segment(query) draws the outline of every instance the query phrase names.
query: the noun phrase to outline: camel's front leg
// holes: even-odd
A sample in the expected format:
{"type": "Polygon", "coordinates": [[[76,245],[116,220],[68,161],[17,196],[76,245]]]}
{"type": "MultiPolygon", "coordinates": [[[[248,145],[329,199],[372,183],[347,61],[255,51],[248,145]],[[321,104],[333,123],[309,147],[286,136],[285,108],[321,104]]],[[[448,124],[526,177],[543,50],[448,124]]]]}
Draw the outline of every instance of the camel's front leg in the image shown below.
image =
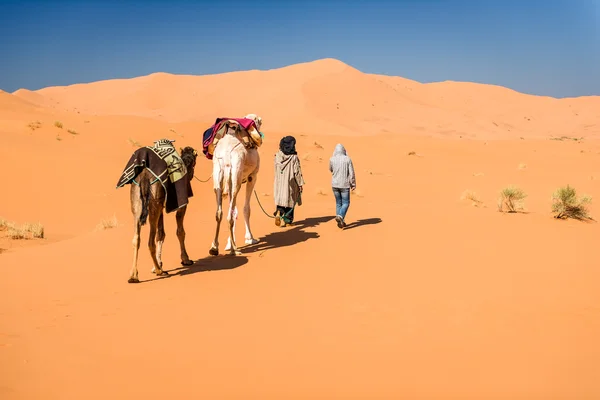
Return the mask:
{"type": "Polygon", "coordinates": [[[176,214],[177,230],[177,236],[179,240],[180,245],[181,257],[181,264],[187,266],[194,263],[190,260],[185,247],[185,239],[184,220],[187,208],[187,205],[177,210],[176,214]]]}
{"type": "MultiPolygon", "coordinates": [[[[162,258],[162,251],[165,238],[166,234],[164,228],[164,216],[162,212],[161,212],[159,217],[157,230],[156,247],[156,255],[157,261],[161,268],[163,267],[162,258]]],[[[154,266],[152,269],[152,273],[156,273],[156,269],[154,266]]]]}
{"type": "Polygon", "coordinates": [[[251,231],[250,224],[251,206],[250,208],[251,197],[255,187],[256,183],[257,175],[252,175],[248,178],[248,182],[246,184],[246,189],[244,207],[244,216],[246,229],[245,240],[245,244],[250,245],[257,244],[260,240],[255,239],[251,231]]]}

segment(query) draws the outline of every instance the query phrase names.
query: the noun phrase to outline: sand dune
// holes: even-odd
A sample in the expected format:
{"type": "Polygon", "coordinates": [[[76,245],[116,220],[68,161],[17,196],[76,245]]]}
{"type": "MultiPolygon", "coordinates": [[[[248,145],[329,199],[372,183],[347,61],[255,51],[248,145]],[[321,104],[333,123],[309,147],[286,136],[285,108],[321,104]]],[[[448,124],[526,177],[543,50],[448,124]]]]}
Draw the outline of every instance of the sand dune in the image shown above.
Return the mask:
{"type": "MultiPolygon", "coordinates": [[[[450,82],[424,84],[396,77],[389,77],[363,73],[337,60],[327,59],[266,71],[248,71],[206,76],[190,76],[161,73],[130,79],[118,79],[61,87],[44,88],[34,93],[44,97],[37,104],[55,104],[63,109],[97,115],[134,115],[154,118],[169,122],[206,121],[224,113],[245,114],[251,109],[269,119],[273,131],[305,132],[318,125],[323,133],[364,135],[400,131],[410,133],[426,131],[430,134],[477,137],[485,139],[571,135],[575,130],[586,136],[597,136],[600,132],[596,107],[599,103],[597,96],[577,101],[522,94],[502,87],[470,83],[450,82]],[[237,93],[242,89],[254,95],[244,96],[237,93]]],[[[18,91],[14,95],[31,100],[33,93],[18,91]]]]}
{"type": "MultiPolygon", "coordinates": [[[[162,74],[0,94],[0,165],[8,172],[0,199],[0,216],[19,224],[42,221],[46,237],[38,241],[11,240],[0,227],[0,399],[329,398],[600,399],[600,344],[598,223],[552,219],[550,195],[566,183],[595,198],[590,210],[595,216],[600,195],[600,97],[558,99],[526,95],[502,87],[460,82],[420,83],[411,80],[363,73],[337,60],[327,59],[266,71],[250,71],[204,76],[162,74]],[[186,248],[197,265],[181,268],[173,215],[166,215],[165,267],[173,276],[153,280],[144,228],[139,263],[141,285],[128,285],[132,231],[128,188],[115,190],[116,182],[133,150],[165,136],[200,150],[201,134],[218,116],[240,116],[253,111],[263,116],[266,141],[260,150],[262,163],[256,191],[267,212],[272,212],[273,157],[281,136],[294,133],[307,184],[295,226],[279,229],[252,198],[252,229],[262,243],[242,249],[242,257],[207,256],[214,231],[215,202],[211,182],[193,181],[194,193],[186,219],[186,248]],[[347,215],[351,228],[340,232],[331,219],[334,207],[327,162],[337,142],[344,143],[356,166],[358,186],[347,215]],[[495,209],[499,190],[512,183],[527,191],[526,213],[504,214],[495,209]],[[460,200],[466,189],[476,192],[481,202],[460,200]],[[118,225],[105,230],[98,225],[114,218],[118,225]],[[239,87],[246,87],[252,95],[240,96],[239,87]]],[[[201,155],[195,173],[205,181],[213,165],[201,155]]],[[[224,222],[220,241],[227,241],[224,222]]],[[[239,226],[238,242],[245,234],[239,226]]]]}

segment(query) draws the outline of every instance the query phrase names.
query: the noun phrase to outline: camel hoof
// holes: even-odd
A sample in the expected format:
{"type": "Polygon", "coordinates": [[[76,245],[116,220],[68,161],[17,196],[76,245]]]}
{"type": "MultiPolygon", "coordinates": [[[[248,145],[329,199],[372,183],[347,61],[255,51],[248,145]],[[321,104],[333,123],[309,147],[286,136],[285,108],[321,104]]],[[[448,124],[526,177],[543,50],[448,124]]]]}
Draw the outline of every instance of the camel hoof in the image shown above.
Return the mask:
{"type": "Polygon", "coordinates": [[[160,273],[156,273],[157,276],[167,276],[170,274],[167,271],[161,270],[160,273]]]}
{"type": "Polygon", "coordinates": [[[182,260],[181,265],[185,266],[189,266],[194,264],[195,263],[191,260],[185,260],[187,261],[183,261],[182,260]]]}
{"type": "Polygon", "coordinates": [[[231,251],[230,251],[229,255],[232,256],[240,256],[243,254],[238,250],[233,250],[231,251]]]}
{"type": "Polygon", "coordinates": [[[254,238],[250,238],[252,239],[245,239],[245,244],[248,245],[252,245],[260,243],[258,242],[260,241],[254,238]]]}
{"type": "Polygon", "coordinates": [[[139,283],[139,279],[137,278],[129,278],[128,281],[128,283],[139,283]]]}
{"type": "Polygon", "coordinates": [[[217,248],[212,248],[209,250],[209,254],[213,256],[217,256],[219,253],[217,248]]]}

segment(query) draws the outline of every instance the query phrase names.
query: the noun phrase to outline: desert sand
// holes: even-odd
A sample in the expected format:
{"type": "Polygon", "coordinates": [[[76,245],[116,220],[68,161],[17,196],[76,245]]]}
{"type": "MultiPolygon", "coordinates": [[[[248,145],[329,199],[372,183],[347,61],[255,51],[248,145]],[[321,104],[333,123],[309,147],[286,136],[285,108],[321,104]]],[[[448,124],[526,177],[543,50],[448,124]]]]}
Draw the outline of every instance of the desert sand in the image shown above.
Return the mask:
{"type": "MultiPolygon", "coordinates": [[[[42,222],[45,239],[13,240],[0,236],[0,397],[4,399],[350,399],[599,399],[600,393],[600,285],[599,224],[552,218],[551,195],[559,186],[569,185],[600,200],[600,97],[561,99],[526,95],[498,86],[459,82],[421,83],[405,79],[363,73],[337,60],[327,59],[266,71],[250,71],[204,76],[162,74],[0,94],[0,162],[6,174],[0,200],[0,216],[15,223],[42,222]],[[194,193],[186,215],[187,250],[196,265],[181,268],[173,214],[166,215],[166,238],[163,259],[170,278],[155,278],[146,244],[149,227],[143,227],[139,266],[141,284],[127,284],[132,255],[133,224],[129,206],[129,187],[117,190],[114,186],[135,147],[166,137],[201,150],[202,132],[221,116],[239,117],[252,112],[262,116],[266,143],[260,148],[262,164],[256,189],[263,207],[272,213],[273,158],[282,135],[295,135],[307,185],[294,227],[277,228],[252,199],[252,229],[262,243],[242,249],[242,257],[207,255],[215,228],[212,183],[193,182],[194,193]],[[358,189],[351,199],[347,230],[336,228],[328,162],[336,143],[344,143],[356,167],[358,189]],[[499,213],[495,204],[501,188],[515,183],[526,192],[525,213],[499,213]],[[467,189],[477,193],[480,203],[460,198],[467,189]],[[101,221],[117,221],[117,226],[103,230],[101,221]],[[238,91],[243,83],[253,95],[243,96],[238,91]]],[[[205,181],[213,164],[200,153],[195,176],[205,181]]],[[[243,243],[243,224],[237,228],[238,243],[243,243]]],[[[228,230],[221,229],[221,254],[228,230]]]]}

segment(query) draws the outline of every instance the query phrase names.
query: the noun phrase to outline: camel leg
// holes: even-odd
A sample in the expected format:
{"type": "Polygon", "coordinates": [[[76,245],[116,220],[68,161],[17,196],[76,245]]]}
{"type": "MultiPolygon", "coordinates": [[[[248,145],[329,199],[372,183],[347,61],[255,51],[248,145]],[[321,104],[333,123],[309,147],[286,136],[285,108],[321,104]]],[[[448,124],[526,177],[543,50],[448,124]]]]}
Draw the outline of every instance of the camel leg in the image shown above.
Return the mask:
{"type": "MultiPolygon", "coordinates": [[[[159,266],[162,268],[163,265],[162,260],[162,250],[166,234],[164,228],[164,215],[162,211],[159,217],[157,230],[156,247],[156,255],[159,266]]],[[[156,273],[156,270],[153,266],[152,273],[156,273]]]]}
{"type": "Polygon", "coordinates": [[[219,159],[213,159],[213,182],[214,188],[217,207],[215,218],[216,220],[216,227],[215,236],[212,243],[209,253],[210,255],[217,256],[219,252],[218,250],[219,244],[219,234],[222,217],[223,186],[224,175],[223,168],[219,159]]]}
{"type": "Polygon", "coordinates": [[[133,261],[132,268],[130,272],[130,277],[127,283],[139,283],[137,264],[138,260],[138,256],[140,245],[140,238],[141,226],[139,221],[139,217],[137,214],[134,218],[134,235],[132,243],[133,245],[133,261]]]}
{"type": "MultiPolygon", "coordinates": [[[[238,213],[237,204],[235,208],[234,207],[234,212],[233,219],[234,221],[233,226],[233,230],[235,233],[236,224],[238,213]]],[[[228,237],[227,243],[225,247],[225,251],[230,251],[231,249],[231,237],[228,237]]]]}
{"type": "Polygon", "coordinates": [[[251,231],[250,224],[251,206],[250,208],[251,197],[255,187],[257,175],[251,175],[248,180],[246,184],[246,188],[244,204],[244,216],[246,229],[245,238],[245,244],[250,245],[259,243],[259,240],[255,239],[251,231]]]}
{"type": "Polygon", "coordinates": [[[213,240],[212,245],[209,251],[209,254],[214,256],[218,255],[218,249],[219,243],[218,239],[219,235],[220,227],[222,219],[222,197],[223,199],[222,191],[221,187],[215,190],[217,204],[216,219],[216,227],[215,236],[213,240]]]}
{"type": "MultiPolygon", "coordinates": [[[[156,240],[159,216],[155,209],[150,208],[149,216],[148,217],[150,228],[148,244],[149,249],[152,260],[154,264],[154,273],[158,276],[167,275],[163,270],[157,259],[156,249],[156,245],[155,240],[156,240]]],[[[152,207],[152,205],[149,206],[152,207]]]]}
{"type": "Polygon", "coordinates": [[[142,211],[141,191],[138,185],[134,186],[132,183],[130,191],[130,197],[131,211],[133,216],[134,234],[132,242],[133,248],[133,262],[128,283],[139,283],[137,264],[140,245],[140,237],[141,227],[140,218],[142,211]]]}
{"type": "Polygon", "coordinates": [[[229,206],[228,219],[230,230],[229,241],[230,239],[231,244],[230,255],[241,255],[241,252],[238,251],[235,238],[235,216],[237,196],[239,192],[241,187],[240,180],[238,176],[236,176],[240,174],[232,174],[232,178],[230,184],[230,202],[229,206]]]}
{"type": "Polygon", "coordinates": [[[187,208],[187,206],[181,208],[176,211],[177,231],[177,236],[179,240],[181,253],[181,264],[187,266],[194,263],[190,260],[185,247],[185,236],[186,234],[184,228],[184,220],[187,208]]]}

